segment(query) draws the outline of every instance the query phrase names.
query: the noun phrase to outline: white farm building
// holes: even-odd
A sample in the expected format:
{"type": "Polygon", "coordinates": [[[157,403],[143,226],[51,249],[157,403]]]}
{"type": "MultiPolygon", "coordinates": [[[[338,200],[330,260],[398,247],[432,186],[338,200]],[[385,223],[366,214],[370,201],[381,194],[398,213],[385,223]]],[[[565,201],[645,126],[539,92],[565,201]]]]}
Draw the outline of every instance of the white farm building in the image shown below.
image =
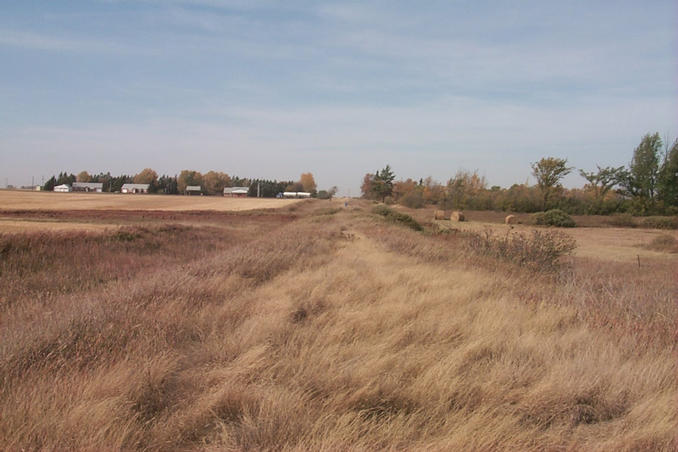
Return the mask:
{"type": "Polygon", "coordinates": [[[247,197],[249,189],[249,187],[225,187],[223,191],[223,196],[228,197],[247,197]]]}
{"type": "Polygon", "coordinates": [[[136,184],[130,183],[128,184],[124,184],[121,189],[121,193],[130,194],[144,193],[148,193],[149,188],[149,184],[136,184]]]}
{"type": "Polygon", "coordinates": [[[56,186],[53,189],[54,192],[71,192],[72,190],[71,186],[67,184],[64,184],[56,186]]]}
{"type": "Polygon", "coordinates": [[[286,198],[309,198],[311,197],[311,193],[307,192],[283,192],[283,197],[286,198]]]}

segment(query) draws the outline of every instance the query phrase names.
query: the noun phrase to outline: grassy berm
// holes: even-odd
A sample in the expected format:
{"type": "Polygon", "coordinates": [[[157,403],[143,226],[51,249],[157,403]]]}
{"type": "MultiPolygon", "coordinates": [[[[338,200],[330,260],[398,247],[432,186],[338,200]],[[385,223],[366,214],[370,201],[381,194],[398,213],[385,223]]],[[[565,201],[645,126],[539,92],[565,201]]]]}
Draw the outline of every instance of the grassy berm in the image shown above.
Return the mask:
{"type": "Polygon", "coordinates": [[[551,229],[511,242],[461,232],[417,229],[373,212],[372,205],[353,202],[349,207],[314,201],[274,211],[224,216],[204,224],[196,217],[189,224],[125,219],[126,227],[102,232],[50,232],[0,235],[0,450],[301,450],[529,450],[585,450],[590,451],[677,450],[678,396],[676,349],[676,291],[674,269],[664,261],[636,263],[607,262],[563,256],[573,244],[551,229]]]}

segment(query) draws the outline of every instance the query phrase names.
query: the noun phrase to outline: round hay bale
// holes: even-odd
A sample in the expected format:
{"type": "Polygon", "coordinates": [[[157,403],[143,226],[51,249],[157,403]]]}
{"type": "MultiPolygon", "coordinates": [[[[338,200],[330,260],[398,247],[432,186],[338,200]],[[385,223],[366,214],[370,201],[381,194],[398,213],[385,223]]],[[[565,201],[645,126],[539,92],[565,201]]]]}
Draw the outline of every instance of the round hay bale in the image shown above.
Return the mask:
{"type": "Polygon", "coordinates": [[[456,221],[461,222],[465,221],[465,217],[462,211],[453,211],[450,217],[451,221],[456,221]]]}
{"type": "Polygon", "coordinates": [[[434,212],[434,216],[435,220],[449,220],[450,218],[450,211],[448,210],[435,210],[434,212]]]}
{"type": "Polygon", "coordinates": [[[516,216],[514,215],[509,215],[505,217],[505,224],[517,224],[518,222],[518,220],[516,216]]]}

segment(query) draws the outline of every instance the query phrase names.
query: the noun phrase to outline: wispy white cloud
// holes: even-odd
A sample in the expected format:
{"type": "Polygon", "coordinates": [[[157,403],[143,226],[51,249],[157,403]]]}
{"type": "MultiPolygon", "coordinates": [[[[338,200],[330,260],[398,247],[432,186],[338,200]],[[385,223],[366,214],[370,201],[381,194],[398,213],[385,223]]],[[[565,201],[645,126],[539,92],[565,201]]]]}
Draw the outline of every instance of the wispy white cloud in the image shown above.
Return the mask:
{"type": "Polygon", "coordinates": [[[67,37],[54,34],[38,33],[27,31],[20,31],[8,29],[0,29],[0,46],[14,47],[27,49],[51,51],[83,53],[90,53],[145,54],[149,53],[149,49],[139,46],[100,39],[94,39],[86,37],[67,37]]]}

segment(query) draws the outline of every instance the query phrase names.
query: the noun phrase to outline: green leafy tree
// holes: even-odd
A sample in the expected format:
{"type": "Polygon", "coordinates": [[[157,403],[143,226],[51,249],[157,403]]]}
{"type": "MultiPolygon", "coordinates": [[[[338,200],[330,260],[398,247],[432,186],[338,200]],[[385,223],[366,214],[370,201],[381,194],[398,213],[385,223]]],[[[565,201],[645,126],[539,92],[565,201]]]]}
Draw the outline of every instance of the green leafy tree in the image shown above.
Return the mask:
{"type": "Polygon", "coordinates": [[[659,174],[658,187],[657,185],[658,196],[667,206],[678,206],[678,139],[676,139],[670,149],[665,153],[663,162],[659,174]]]}
{"type": "Polygon", "coordinates": [[[660,150],[662,146],[662,141],[658,133],[653,134],[646,134],[634,151],[633,157],[629,169],[624,185],[628,193],[633,196],[645,201],[653,202],[656,196],[657,184],[659,173],[660,150]]]}
{"type": "Polygon", "coordinates": [[[596,200],[600,202],[604,199],[608,192],[616,185],[623,181],[625,172],[625,170],[623,166],[615,168],[610,166],[603,168],[597,166],[598,172],[587,172],[583,170],[579,170],[580,175],[587,180],[596,200]]]}
{"type": "Polygon", "coordinates": [[[542,208],[545,210],[550,199],[555,192],[562,187],[560,183],[563,177],[570,173],[573,168],[567,166],[567,160],[551,157],[543,158],[539,161],[531,164],[533,174],[537,180],[537,184],[542,194],[543,199],[542,208]]]}
{"type": "Polygon", "coordinates": [[[336,186],[334,186],[328,190],[319,190],[317,193],[317,198],[320,199],[326,199],[331,200],[336,194],[338,190],[336,186]]]}

